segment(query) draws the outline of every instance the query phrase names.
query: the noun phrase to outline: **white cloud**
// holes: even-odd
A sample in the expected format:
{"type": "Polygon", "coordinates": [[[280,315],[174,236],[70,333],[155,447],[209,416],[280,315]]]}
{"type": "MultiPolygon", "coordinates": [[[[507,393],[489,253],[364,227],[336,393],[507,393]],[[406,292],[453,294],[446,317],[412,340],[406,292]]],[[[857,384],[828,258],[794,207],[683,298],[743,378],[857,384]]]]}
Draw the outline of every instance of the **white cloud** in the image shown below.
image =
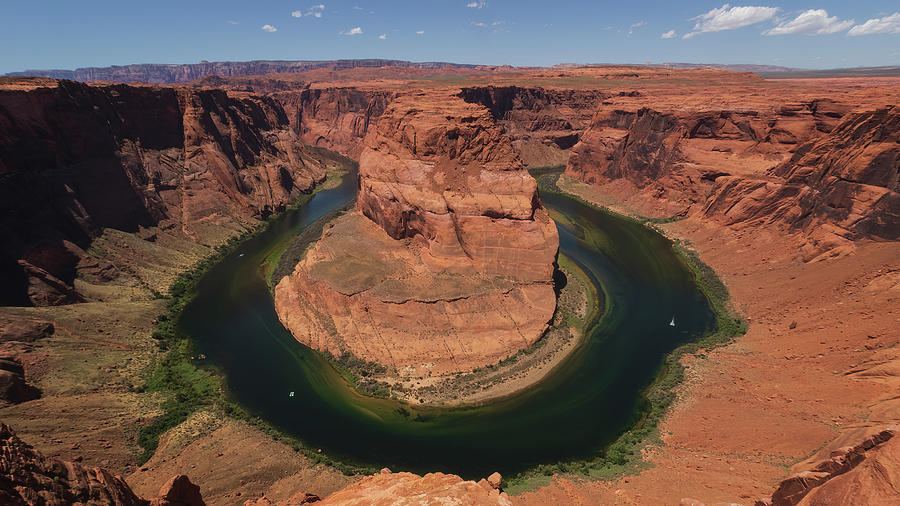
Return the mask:
{"type": "Polygon", "coordinates": [[[352,8],[354,10],[363,10],[363,8],[357,5],[352,8]]]}
{"type": "Polygon", "coordinates": [[[638,22],[633,24],[629,26],[628,36],[632,35],[635,28],[639,28],[644,26],[647,24],[646,21],[640,21],[638,22]]]}
{"type": "Polygon", "coordinates": [[[776,7],[750,6],[739,6],[733,7],[727,3],[722,6],[690,19],[696,21],[693,31],[683,36],[683,38],[690,38],[700,33],[731,30],[755,24],[773,17],[780,9],[776,7]]]}
{"type": "Polygon", "coordinates": [[[472,25],[478,27],[487,27],[488,25],[487,23],[481,22],[473,22],[475,21],[471,22],[472,25]]]}
{"type": "Polygon", "coordinates": [[[485,7],[486,5],[486,1],[482,0],[478,1],[473,1],[465,5],[469,8],[476,8],[481,9],[485,7]]]}
{"type": "Polygon", "coordinates": [[[419,30],[415,32],[415,33],[419,35],[422,35],[426,32],[423,30],[419,30]]]}
{"type": "Polygon", "coordinates": [[[792,20],[783,22],[773,28],[763,32],[764,35],[807,34],[831,34],[846,30],[855,24],[853,20],[839,20],[837,16],[829,17],[827,11],[823,9],[811,9],[802,13],[792,20]]]}
{"type": "Polygon", "coordinates": [[[387,35],[386,34],[382,34],[377,37],[382,40],[386,40],[387,39],[387,35]]]}
{"type": "Polygon", "coordinates": [[[662,39],[669,39],[673,38],[677,35],[675,30],[670,30],[668,31],[663,33],[661,36],[662,39]]]}
{"type": "Polygon", "coordinates": [[[232,20],[228,20],[228,24],[234,25],[238,25],[239,23],[239,21],[232,20]]]}
{"type": "Polygon", "coordinates": [[[363,33],[363,30],[359,27],[355,27],[344,32],[340,32],[344,35],[358,35],[363,33]]]}
{"type": "Polygon", "coordinates": [[[865,23],[855,26],[849,30],[848,35],[853,36],[876,34],[900,34],[900,11],[893,14],[880,18],[869,19],[865,23]]]}
{"type": "Polygon", "coordinates": [[[325,4],[318,4],[312,6],[307,9],[305,13],[302,13],[298,10],[291,13],[292,16],[298,18],[302,16],[311,16],[317,18],[322,18],[322,12],[325,8],[325,4]]]}
{"type": "Polygon", "coordinates": [[[274,26],[269,24],[266,24],[261,27],[262,30],[270,33],[278,31],[276,30],[278,29],[274,26]]]}

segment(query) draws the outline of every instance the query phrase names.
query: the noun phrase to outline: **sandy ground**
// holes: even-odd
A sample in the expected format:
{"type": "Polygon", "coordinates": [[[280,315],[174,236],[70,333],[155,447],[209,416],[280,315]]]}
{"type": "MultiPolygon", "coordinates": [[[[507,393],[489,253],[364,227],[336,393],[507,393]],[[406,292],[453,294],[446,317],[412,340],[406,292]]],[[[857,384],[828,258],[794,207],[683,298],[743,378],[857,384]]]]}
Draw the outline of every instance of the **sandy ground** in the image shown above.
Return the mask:
{"type": "MultiPolygon", "coordinates": [[[[818,452],[827,454],[830,448],[859,442],[854,439],[867,427],[880,426],[900,419],[900,348],[900,243],[860,243],[853,254],[834,260],[803,264],[792,237],[778,230],[732,230],[691,218],[661,226],[668,235],[689,240],[704,260],[718,272],[730,289],[733,304],[750,320],[749,333],[730,344],[685,359],[688,380],[681,386],[677,403],[662,424],[663,444],[646,449],[645,459],[653,466],[637,475],[608,482],[594,482],[558,477],[549,485],[513,498],[520,504],[677,504],[684,498],[693,498],[709,504],[719,502],[749,503],[772,492],[777,482],[790,474],[791,467],[818,452]]],[[[598,200],[598,191],[586,196],[598,200]]]]}

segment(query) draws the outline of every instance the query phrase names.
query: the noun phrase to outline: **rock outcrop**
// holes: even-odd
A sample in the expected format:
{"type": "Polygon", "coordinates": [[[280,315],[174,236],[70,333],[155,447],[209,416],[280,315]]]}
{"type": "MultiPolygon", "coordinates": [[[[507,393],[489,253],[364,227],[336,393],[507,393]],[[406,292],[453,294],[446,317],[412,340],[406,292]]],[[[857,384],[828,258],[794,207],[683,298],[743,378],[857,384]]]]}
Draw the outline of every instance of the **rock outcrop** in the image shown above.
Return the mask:
{"type": "Polygon", "coordinates": [[[35,387],[27,383],[25,379],[25,372],[20,360],[14,357],[0,357],[0,401],[15,403],[19,403],[38,398],[41,392],[35,387]]]}
{"type": "Polygon", "coordinates": [[[577,142],[582,132],[589,126],[593,112],[610,93],[588,89],[548,89],[540,87],[498,86],[464,87],[459,96],[468,102],[480,104],[488,108],[493,116],[501,125],[525,164],[530,167],[547,166],[565,164],[570,150],[577,142]]]}
{"type": "Polygon", "coordinates": [[[614,192],[628,199],[635,194],[655,203],[662,213],[688,215],[696,213],[729,226],[776,226],[803,233],[807,242],[803,252],[806,261],[824,254],[838,254],[852,247],[849,242],[863,238],[894,240],[900,237],[900,195],[898,191],[900,116],[897,106],[864,112],[846,113],[847,107],[828,100],[815,100],[800,104],[791,104],[768,111],[668,111],[643,108],[633,111],[600,107],[569,159],[566,173],[586,183],[617,188],[614,192]]]}
{"type": "Polygon", "coordinates": [[[386,366],[403,375],[418,376],[464,371],[491,364],[538,340],[555,311],[555,296],[552,279],[559,238],[554,224],[539,202],[534,179],[524,170],[510,143],[485,108],[441,94],[404,96],[394,101],[367,137],[360,161],[358,211],[336,220],[290,275],[279,283],[274,295],[281,320],[301,343],[339,355],[346,352],[386,366]]]}
{"type": "Polygon", "coordinates": [[[30,506],[43,505],[108,504],[119,506],[204,506],[199,490],[186,476],[181,475],[174,477],[161,488],[159,497],[148,500],[137,496],[121,476],[115,475],[107,469],[98,467],[88,468],[76,462],[69,462],[45,457],[18,438],[9,426],[0,423],[0,503],[11,506],[26,505],[30,506]]]}
{"type": "Polygon", "coordinates": [[[344,506],[364,504],[373,506],[382,505],[434,505],[461,504],[477,506],[490,505],[511,506],[512,503],[507,494],[492,486],[485,479],[478,482],[464,480],[458,476],[440,473],[431,473],[421,476],[407,472],[392,473],[384,469],[380,474],[369,476],[322,499],[308,494],[299,493],[287,501],[275,503],[265,498],[245,501],[244,506],[288,506],[304,504],[313,504],[325,506],[344,506]]]}
{"type": "Polygon", "coordinates": [[[829,458],[818,463],[810,469],[794,474],[782,481],[771,497],[758,501],[757,506],[781,506],[831,504],[893,504],[900,496],[900,439],[895,428],[888,428],[875,433],[857,445],[842,447],[832,452],[829,458]]]}
{"type": "Polygon", "coordinates": [[[338,152],[357,160],[362,149],[362,142],[370,128],[384,112],[394,93],[389,91],[359,89],[348,87],[311,89],[275,93],[271,95],[282,104],[290,122],[291,126],[305,144],[322,147],[338,152]]]}
{"type": "Polygon", "coordinates": [[[717,180],[714,192],[703,211],[706,215],[730,225],[736,224],[758,226],[772,223],[807,232],[815,244],[808,246],[807,258],[861,238],[900,239],[900,106],[872,111],[850,114],[828,134],[799,146],[790,159],[768,171],[766,178],[723,177],[717,180]]]}
{"type": "Polygon", "coordinates": [[[0,233],[5,237],[0,257],[0,302],[9,305],[60,304],[84,300],[72,284],[80,269],[89,268],[99,276],[115,276],[114,269],[100,259],[89,258],[84,251],[106,227],[132,233],[146,227],[160,226],[198,243],[215,244],[239,227],[279,209],[324,178],[325,168],[291,130],[285,111],[274,98],[212,90],[118,85],[90,86],[67,80],[30,88],[0,85],[0,233]]]}

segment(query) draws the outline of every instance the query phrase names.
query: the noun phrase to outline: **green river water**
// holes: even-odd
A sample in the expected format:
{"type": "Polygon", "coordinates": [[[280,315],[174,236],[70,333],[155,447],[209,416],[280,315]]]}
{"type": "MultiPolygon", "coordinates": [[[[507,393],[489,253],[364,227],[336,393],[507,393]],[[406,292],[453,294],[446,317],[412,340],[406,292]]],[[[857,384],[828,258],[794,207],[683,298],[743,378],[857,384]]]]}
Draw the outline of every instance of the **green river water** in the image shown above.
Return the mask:
{"type": "Polygon", "coordinates": [[[544,190],[540,198],[558,222],[561,252],[576,263],[604,295],[606,309],[588,325],[583,343],[541,382],[512,396],[477,407],[449,408],[410,406],[394,400],[362,396],[349,386],[324,357],[295,341],[278,320],[262,267],[273,248],[356,197],[356,175],[351,173],[336,189],[321,191],[299,209],[287,212],[208,271],[198,286],[197,294],[181,315],[179,325],[209,362],[224,373],[230,395],[249,411],[314,448],[322,448],[330,457],[354,463],[422,472],[445,471],[476,479],[497,470],[508,476],[538,465],[591,458],[640,420],[648,404],[641,394],[658,375],[666,355],[680,345],[708,333],[716,325],[713,315],[690,270],[666,238],[636,222],[603,212],[565,195],[544,190]]]}

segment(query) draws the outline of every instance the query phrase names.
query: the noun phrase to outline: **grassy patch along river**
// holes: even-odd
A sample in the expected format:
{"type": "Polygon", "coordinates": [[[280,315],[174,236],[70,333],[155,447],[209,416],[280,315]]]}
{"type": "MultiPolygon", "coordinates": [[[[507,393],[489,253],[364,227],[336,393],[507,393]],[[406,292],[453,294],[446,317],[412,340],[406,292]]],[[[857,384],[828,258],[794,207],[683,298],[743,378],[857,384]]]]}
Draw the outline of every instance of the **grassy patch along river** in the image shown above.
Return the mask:
{"type": "MultiPolygon", "coordinates": [[[[394,399],[361,395],[324,356],[298,343],[279,323],[266,280],[289,250],[290,239],[353,200],[356,189],[355,174],[349,175],[339,187],[318,192],[308,203],[273,220],[266,229],[241,243],[194,280],[172,331],[174,347],[190,335],[193,345],[178,357],[203,356],[189,364],[206,374],[221,373],[230,403],[300,442],[306,450],[320,449],[331,459],[363,470],[386,466],[420,472],[445,471],[476,479],[498,470],[514,485],[551,472],[574,472],[602,477],[638,464],[640,447],[655,436],[657,422],[673,397],[672,388],[680,379],[679,354],[728,338],[740,330],[740,324],[727,314],[725,299],[713,274],[703,270],[665,238],[634,220],[607,213],[573,197],[554,191],[555,174],[541,176],[542,200],[558,224],[563,262],[601,294],[605,311],[585,312],[584,337],[541,381],[524,390],[482,405],[457,407],[413,405],[394,399]]],[[[197,381],[198,390],[180,395],[190,403],[210,390],[206,381],[197,381]]]]}

